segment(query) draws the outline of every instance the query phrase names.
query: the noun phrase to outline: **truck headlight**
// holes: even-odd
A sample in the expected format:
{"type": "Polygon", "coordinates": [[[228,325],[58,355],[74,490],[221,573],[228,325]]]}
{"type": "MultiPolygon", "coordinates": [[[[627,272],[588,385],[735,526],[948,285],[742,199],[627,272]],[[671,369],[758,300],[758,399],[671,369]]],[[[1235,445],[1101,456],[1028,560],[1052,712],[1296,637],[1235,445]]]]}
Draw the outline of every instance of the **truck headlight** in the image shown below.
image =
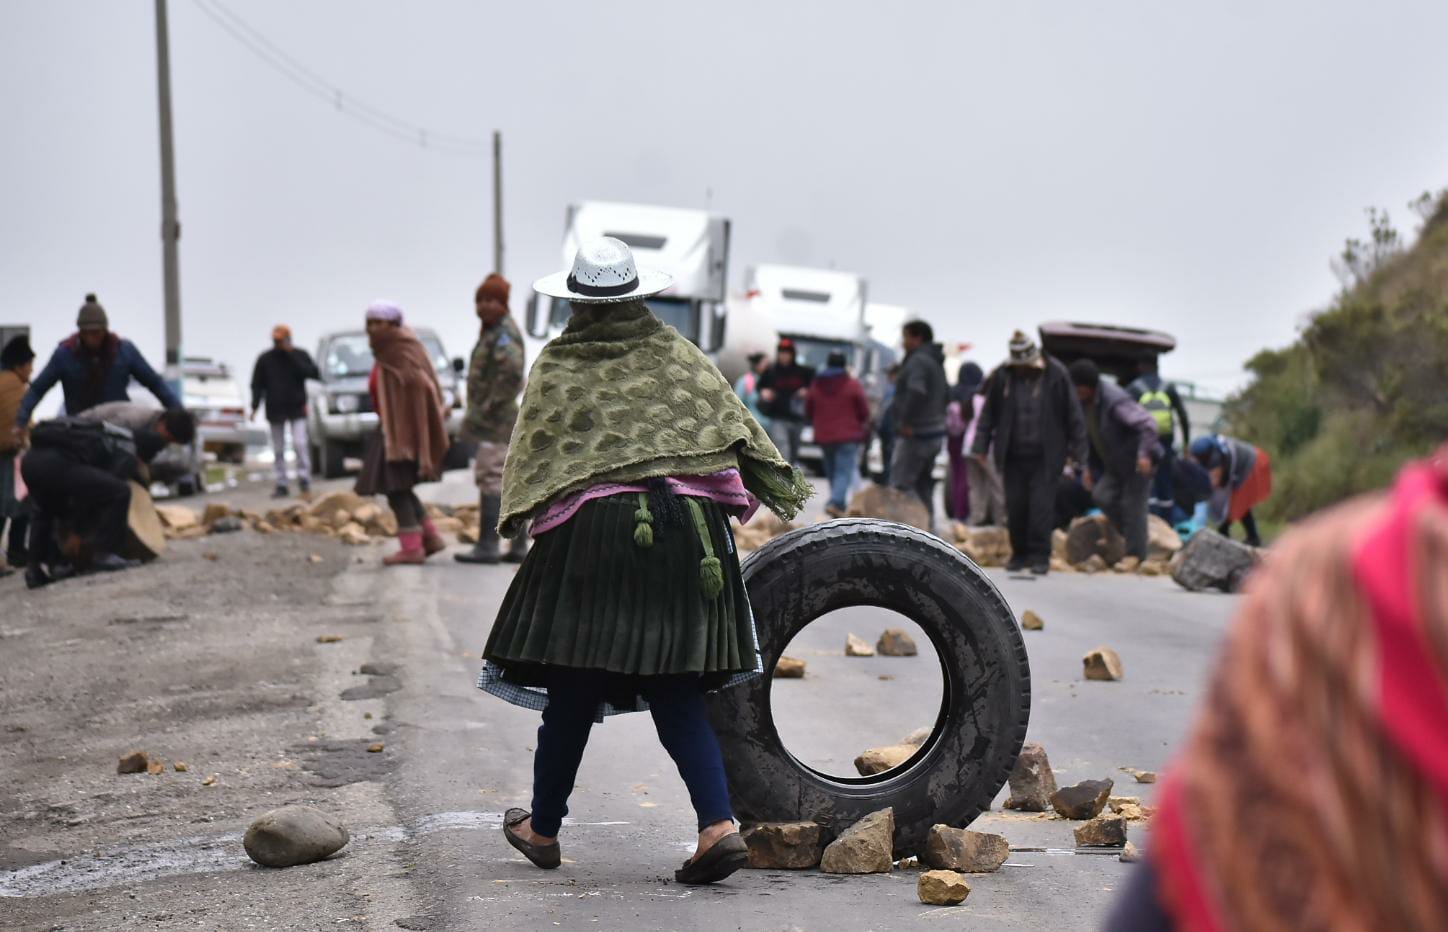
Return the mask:
{"type": "Polygon", "coordinates": [[[359,409],[358,398],[355,394],[340,394],[333,397],[333,408],[337,413],[346,414],[354,413],[359,409]]]}

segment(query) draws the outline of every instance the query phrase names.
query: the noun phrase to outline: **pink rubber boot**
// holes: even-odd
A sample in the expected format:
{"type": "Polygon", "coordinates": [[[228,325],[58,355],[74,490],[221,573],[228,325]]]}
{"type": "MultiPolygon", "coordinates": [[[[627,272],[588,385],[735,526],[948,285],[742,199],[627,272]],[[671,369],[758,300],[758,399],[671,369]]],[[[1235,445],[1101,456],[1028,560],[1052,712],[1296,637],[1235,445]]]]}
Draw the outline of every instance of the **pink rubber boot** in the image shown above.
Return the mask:
{"type": "Polygon", "coordinates": [[[423,541],[422,532],[415,530],[400,530],[397,535],[401,546],[399,550],[385,557],[382,562],[386,566],[422,564],[426,559],[427,555],[423,548],[423,541]]]}

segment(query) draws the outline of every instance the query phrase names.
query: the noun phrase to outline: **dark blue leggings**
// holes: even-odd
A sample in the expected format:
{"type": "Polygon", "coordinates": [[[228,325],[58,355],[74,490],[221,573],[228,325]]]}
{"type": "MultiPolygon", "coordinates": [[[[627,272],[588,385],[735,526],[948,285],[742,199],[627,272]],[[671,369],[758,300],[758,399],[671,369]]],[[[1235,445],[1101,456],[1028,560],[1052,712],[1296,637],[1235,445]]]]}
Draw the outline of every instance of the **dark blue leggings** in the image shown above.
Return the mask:
{"type": "MultiPolygon", "coordinates": [[[[542,715],[534,761],[534,783],[531,826],[536,833],[550,837],[558,835],[597,709],[607,690],[611,675],[599,670],[556,671],[548,682],[549,702],[542,715]]],[[[640,677],[639,695],[648,703],[660,742],[674,760],[690,794],[700,828],[733,818],[719,743],[706,716],[703,696],[695,674],[640,677]]]]}

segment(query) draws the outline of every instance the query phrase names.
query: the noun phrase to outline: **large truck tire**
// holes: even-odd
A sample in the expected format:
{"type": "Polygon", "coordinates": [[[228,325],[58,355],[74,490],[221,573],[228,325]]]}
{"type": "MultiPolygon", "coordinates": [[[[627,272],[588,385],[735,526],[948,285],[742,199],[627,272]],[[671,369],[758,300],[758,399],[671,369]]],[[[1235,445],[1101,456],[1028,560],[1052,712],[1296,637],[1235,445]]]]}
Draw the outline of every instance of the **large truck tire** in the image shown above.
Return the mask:
{"type": "MultiPolygon", "coordinates": [[[[744,561],[742,569],[753,609],[765,675],[710,695],[709,714],[721,742],[736,816],[744,823],[813,820],[837,835],[866,814],[893,806],[897,858],[921,851],[931,826],[940,823],[962,828],[987,809],[1006,782],[1026,736],[1031,697],[1029,664],[1021,633],[1010,607],[978,566],[938,538],[902,524],[872,519],[843,519],[796,530],[773,540],[744,561]],[[898,612],[920,625],[938,652],[944,679],[943,701],[932,733],[909,761],[881,775],[855,778],[826,775],[798,761],[783,745],[771,716],[771,670],[792,638],[810,622],[834,610],[854,606],[874,606],[898,612]]],[[[842,721],[820,726],[849,727],[842,721]]]]}

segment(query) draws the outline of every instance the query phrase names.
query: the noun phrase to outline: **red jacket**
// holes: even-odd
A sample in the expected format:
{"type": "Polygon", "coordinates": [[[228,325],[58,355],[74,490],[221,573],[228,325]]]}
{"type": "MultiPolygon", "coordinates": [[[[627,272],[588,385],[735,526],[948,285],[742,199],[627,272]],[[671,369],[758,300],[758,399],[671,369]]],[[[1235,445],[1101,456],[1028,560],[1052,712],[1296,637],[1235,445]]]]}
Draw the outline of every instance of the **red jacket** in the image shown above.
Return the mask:
{"type": "Polygon", "coordinates": [[[807,392],[806,401],[806,414],[813,426],[815,443],[822,444],[858,443],[867,436],[870,419],[870,409],[860,382],[846,372],[825,370],[816,376],[807,392]]]}

